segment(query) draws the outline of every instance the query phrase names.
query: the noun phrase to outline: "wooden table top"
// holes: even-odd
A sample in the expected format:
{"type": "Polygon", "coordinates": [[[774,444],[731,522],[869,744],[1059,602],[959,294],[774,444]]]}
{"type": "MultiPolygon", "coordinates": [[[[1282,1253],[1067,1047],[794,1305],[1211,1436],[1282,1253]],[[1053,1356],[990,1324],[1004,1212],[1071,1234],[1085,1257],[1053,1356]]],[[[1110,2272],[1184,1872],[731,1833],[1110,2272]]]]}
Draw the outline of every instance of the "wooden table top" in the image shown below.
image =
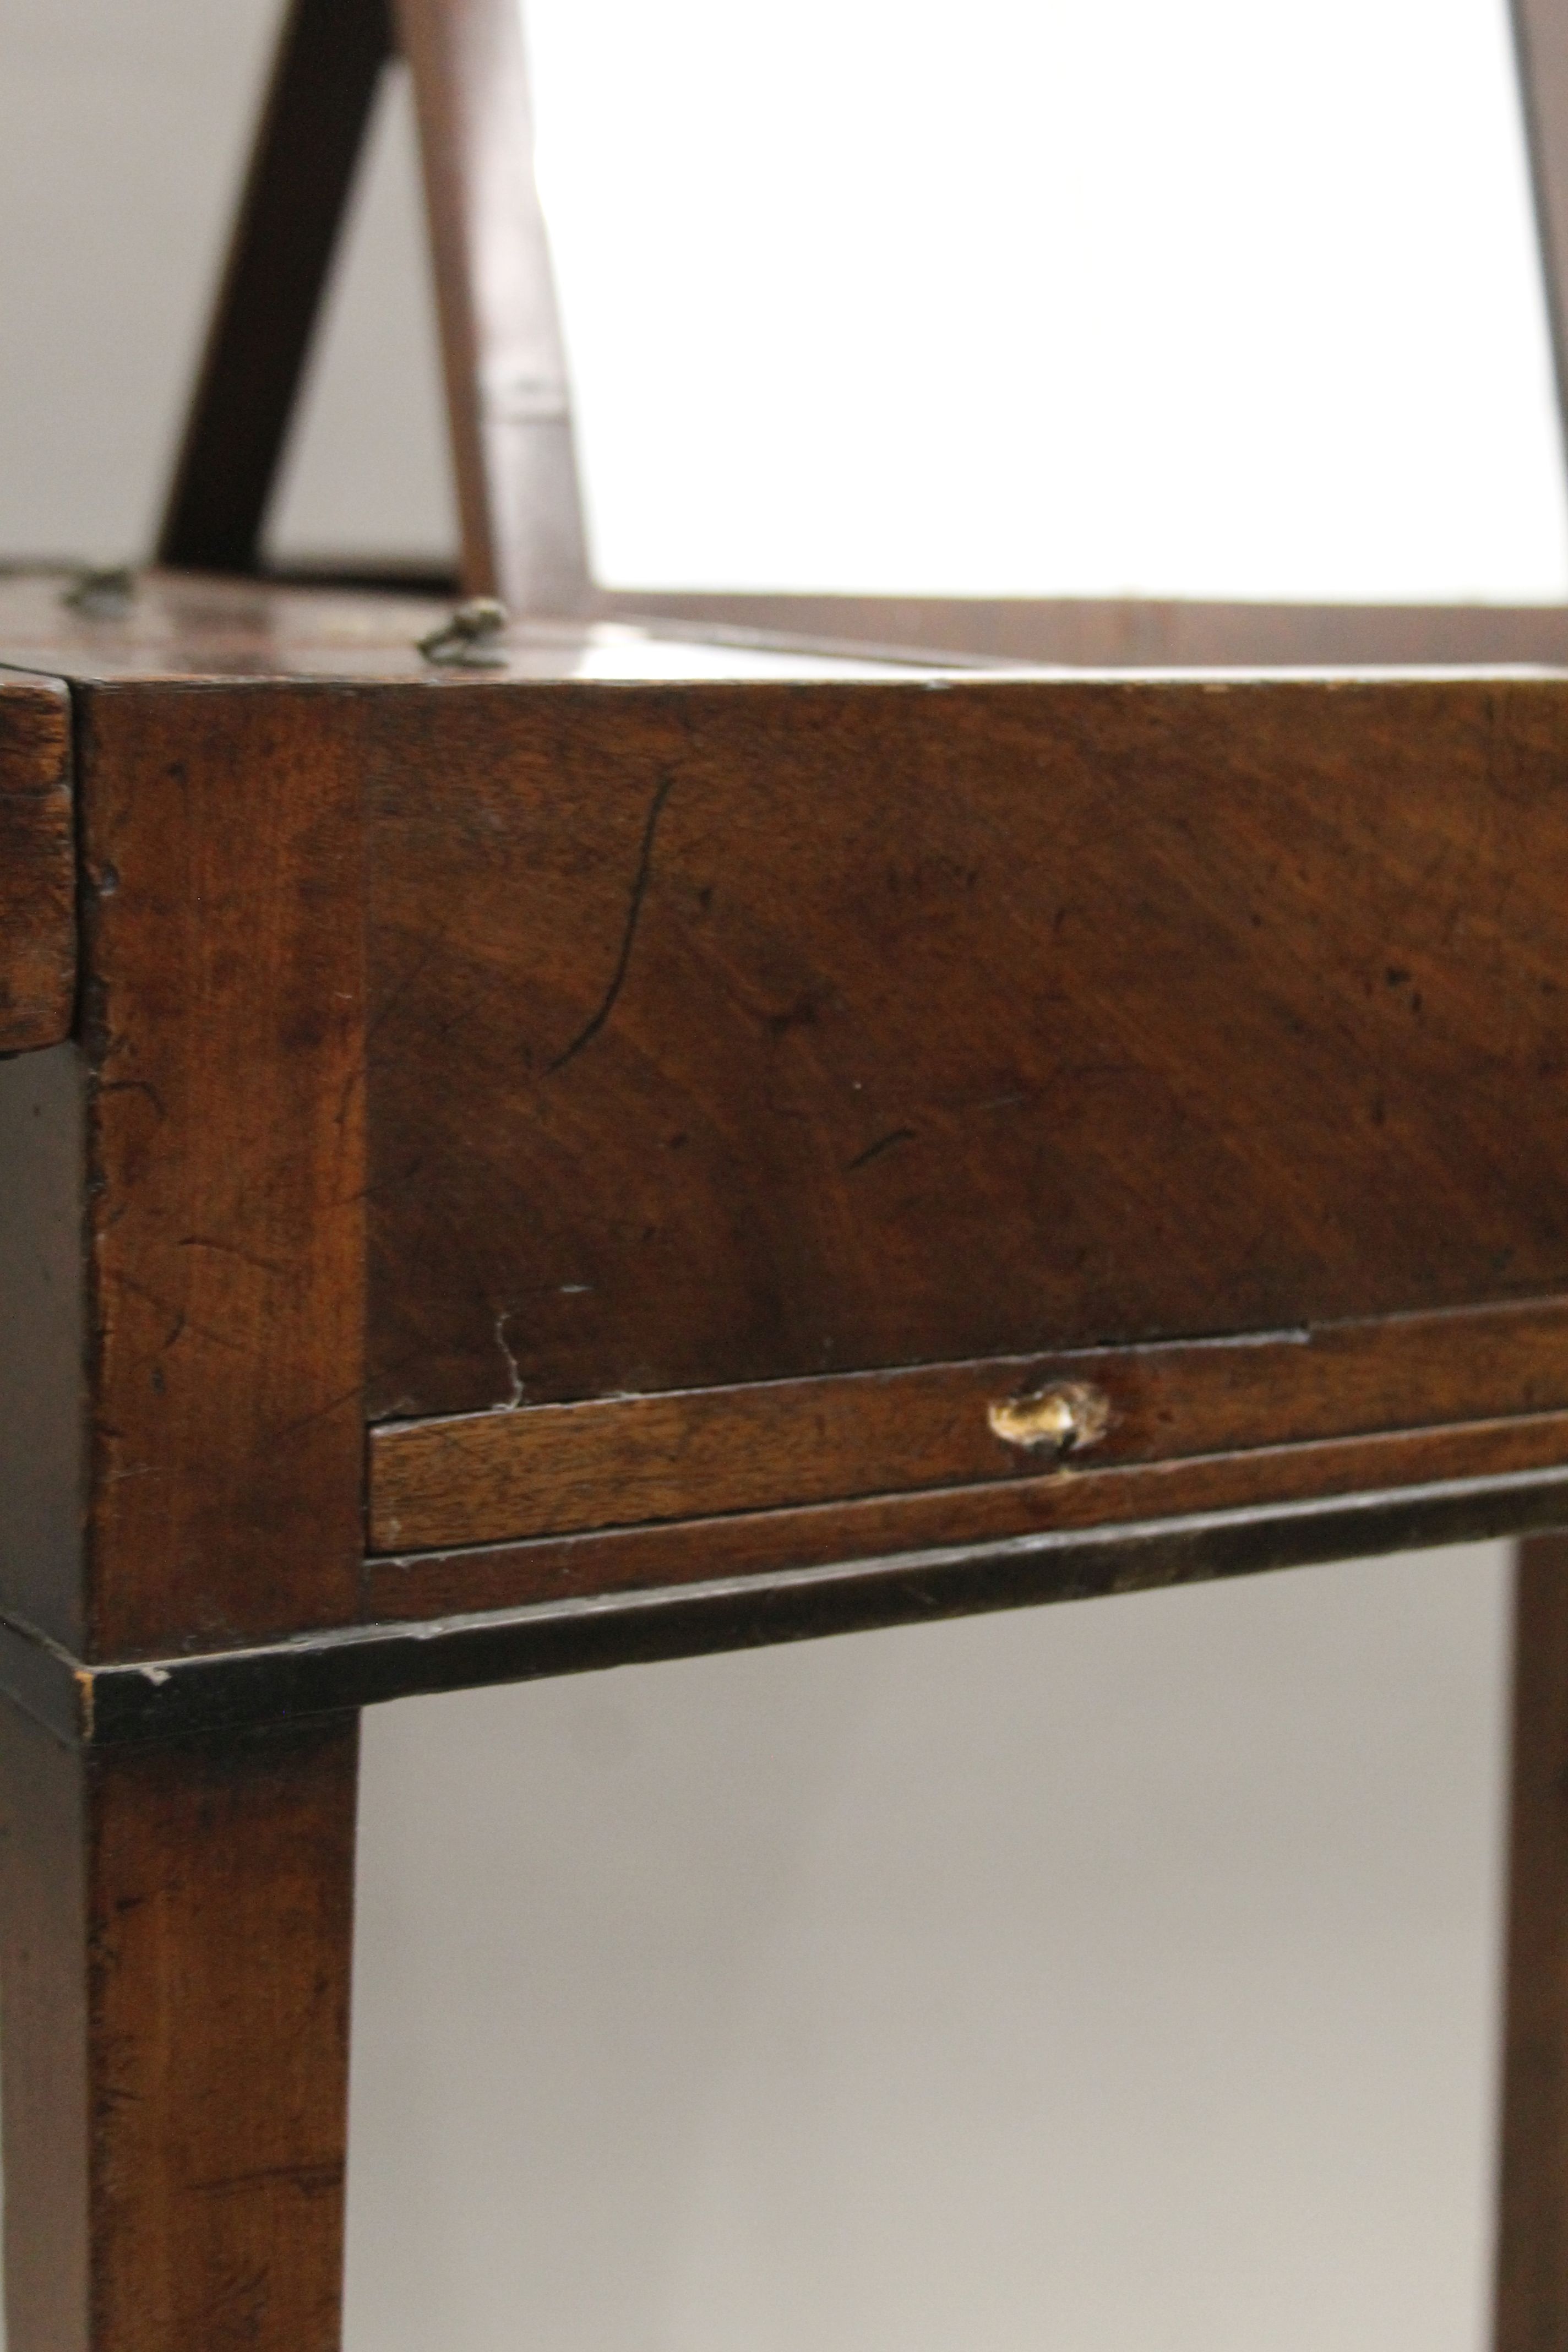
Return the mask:
{"type": "Polygon", "coordinates": [[[872,677],[932,665],[889,654],[880,660],[810,646],[751,641],[746,633],[675,620],[535,620],[511,623],[487,651],[485,667],[432,661],[420,651],[420,641],[448,621],[456,602],[395,593],[315,588],[155,572],[140,574],[124,610],[78,612],[66,600],[75,575],[63,571],[0,575],[0,664],[85,682],[299,679],[418,684],[563,680],[620,682],[872,677]]]}

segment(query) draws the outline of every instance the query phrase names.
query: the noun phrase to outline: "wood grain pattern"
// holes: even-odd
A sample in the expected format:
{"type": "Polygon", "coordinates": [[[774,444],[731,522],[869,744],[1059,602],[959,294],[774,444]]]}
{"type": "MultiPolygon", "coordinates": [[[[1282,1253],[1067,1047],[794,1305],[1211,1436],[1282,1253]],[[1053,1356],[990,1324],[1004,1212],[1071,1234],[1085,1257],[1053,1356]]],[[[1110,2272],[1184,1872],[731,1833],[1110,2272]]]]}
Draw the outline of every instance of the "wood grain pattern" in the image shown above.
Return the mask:
{"type": "Polygon", "coordinates": [[[255,568],[266,513],[373,100],[391,44],[385,0],[290,0],[162,528],[160,559],[170,564],[242,572],[255,568]]]}
{"type": "MultiPolygon", "coordinates": [[[[730,1580],[754,1580],[759,1614],[765,1614],[768,1582],[823,1566],[1007,1543],[1016,1538],[1121,1528],[1217,1512],[1268,1514],[1280,1507],[1331,1496],[1387,1496],[1453,1481],[1525,1477],[1568,1462],[1568,1415],[1554,1413],[1253,1449],[1243,1453],[1017,1477],[1009,1480],[468,1548],[366,1559],[361,1613],[368,1621],[414,1619],[730,1580]]],[[[1062,1590],[1031,1597],[1076,1597],[1085,1590],[1128,1590],[1110,1544],[1096,1549],[1104,1582],[1086,1588],[1067,1561],[1062,1590]]],[[[1542,1524],[1528,1499],[1516,1528],[1542,1524]]],[[[1495,1515],[1494,1532],[1510,1531],[1505,1508],[1495,1515]]]]}
{"type": "Polygon", "coordinates": [[[1377,1431],[1568,1408],[1568,1302],[1554,1300],[1346,1325],[1301,1333],[982,1362],[511,1411],[385,1426],[371,1434],[370,1542],[373,1551],[428,1549],[1017,1477],[1053,1466],[994,1435],[986,1408],[1062,1380],[1089,1383],[1109,1401],[1109,1425],[1067,1472],[1377,1431]]]}
{"type": "Polygon", "coordinates": [[[1560,1142],[1568,1108],[1568,821],[1559,783],[1568,746],[1568,684],[1531,679],[1212,683],[1134,679],[618,688],[460,687],[379,715],[372,769],[371,1416],[379,1419],[1297,1326],[1556,1291],[1568,1282],[1568,1214],[1560,1142]]]}
{"type": "Polygon", "coordinates": [[[224,1642],[351,1614],[362,1544],[363,925],[358,701],[340,692],[220,688],[179,693],[106,688],[86,697],[83,734],[94,1433],[89,1655],[224,1642]]]}
{"type": "Polygon", "coordinates": [[[357,1723],[89,1759],[59,1747],[12,1709],[0,1709],[0,1963],[3,1967],[8,2352],[337,2352],[340,2332],[357,1723]]]}
{"type": "Polygon", "coordinates": [[[92,2331],[89,2230],[91,2150],[90,2030],[86,1948],[88,1850],[85,1761],[50,1738],[13,1706],[0,1701],[0,2168],[4,2175],[5,2305],[6,2352],[98,2352],[92,2331]]]}
{"type": "MultiPolygon", "coordinates": [[[[592,612],[625,631],[645,622],[655,634],[637,667],[635,640],[620,637],[625,676],[667,676],[679,646],[819,652],[826,677],[837,654],[902,647],[928,667],[945,663],[1074,666],[1095,668],[1536,665],[1568,666],[1568,607],[1364,607],[1165,603],[1152,600],[898,599],[658,595],[597,596],[592,612]]],[[[79,680],[237,677],[400,678],[442,692],[451,680],[419,659],[416,641],[448,614],[458,583],[421,593],[369,591],[331,573],[293,584],[159,570],[141,574],[132,608],[115,621],[90,621],[61,605],[62,573],[0,571],[0,652],[31,667],[79,680]]],[[[508,635],[509,676],[536,675],[547,643],[555,646],[557,676],[578,676],[590,620],[519,625],[508,635]]]]}
{"type": "Polygon", "coordinates": [[[588,571],[565,365],[543,218],[533,174],[531,118],[521,15],[516,0],[395,0],[401,43],[412,71],[421,141],[462,538],[462,571],[467,593],[499,593],[519,613],[576,611],[588,600],[588,571]]]}
{"type": "Polygon", "coordinates": [[[417,1694],[471,1688],[872,1628],[1267,1572],[1298,1565],[1560,1528],[1568,1522],[1568,1464],[1416,1482],[1402,1477],[1404,1441],[1392,1441],[1388,1464],[1400,1484],[1108,1526],[1037,1530],[1015,1538],[847,1559],[790,1570],[518,1603],[474,1613],[377,1621],[232,1651],[175,1654],[157,1664],[125,1660],[71,1672],[59,1654],[33,1648],[0,1620],[0,1686],[60,1737],[74,1738],[85,1707],[100,1749],[196,1737],[360,1708],[417,1694]]]}
{"type": "MultiPolygon", "coordinates": [[[[391,684],[438,696],[468,674],[426,659],[419,642],[451,619],[455,600],[324,587],[283,589],[262,582],[163,569],[138,574],[128,607],[111,617],[75,612],[63,600],[70,575],[39,571],[0,579],[0,649],[81,683],[346,682],[391,684]]],[[[540,615],[510,625],[497,644],[492,682],[590,678],[602,685],[637,678],[821,677],[933,667],[929,660],[869,662],[820,647],[777,645],[746,634],[648,627],[540,615]]]]}
{"type": "Polygon", "coordinates": [[[0,1054],[47,1046],[64,1038],[70,1030],[76,982],[76,900],[68,690],[50,677],[0,677],[0,1054]]]}
{"type": "Polygon", "coordinates": [[[1568,2338],[1568,1536],[1536,1538],[1520,1547],[1516,1599],[1510,1874],[1495,2352],[1555,2352],[1568,2338]]]}

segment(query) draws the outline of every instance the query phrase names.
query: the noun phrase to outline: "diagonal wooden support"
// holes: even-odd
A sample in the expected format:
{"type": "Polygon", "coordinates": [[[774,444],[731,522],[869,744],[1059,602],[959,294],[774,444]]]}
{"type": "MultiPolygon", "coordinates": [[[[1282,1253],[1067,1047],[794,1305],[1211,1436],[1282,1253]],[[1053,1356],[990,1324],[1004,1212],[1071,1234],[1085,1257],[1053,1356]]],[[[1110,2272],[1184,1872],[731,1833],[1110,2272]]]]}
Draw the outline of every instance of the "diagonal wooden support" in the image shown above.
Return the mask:
{"type": "Polygon", "coordinates": [[[384,0],[292,0],[282,35],[161,531],[159,560],[173,565],[235,573],[257,569],[262,529],[345,206],[391,40],[384,0]]]}
{"type": "MultiPolygon", "coordinates": [[[[529,88],[521,18],[516,0],[396,0],[397,26],[412,73],[420,131],[461,526],[463,581],[469,593],[499,593],[519,611],[564,614],[584,611],[592,598],[564,359],[543,220],[533,175],[529,88]]],[[[174,566],[245,573],[258,569],[263,528],[353,178],[393,34],[384,0],[295,0],[287,20],[162,530],[159,560],[174,566]]]]}
{"type": "Polygon", "coordinates": [[[586,609],[591,591],[565,363],[543,217],[534,179],[530,93],[520,0],[395,0],[402,45],[411,69],[420,129],[461,527],[464,586],[469,594],[498,594],[520,613],[571,614],[586,609]]]}

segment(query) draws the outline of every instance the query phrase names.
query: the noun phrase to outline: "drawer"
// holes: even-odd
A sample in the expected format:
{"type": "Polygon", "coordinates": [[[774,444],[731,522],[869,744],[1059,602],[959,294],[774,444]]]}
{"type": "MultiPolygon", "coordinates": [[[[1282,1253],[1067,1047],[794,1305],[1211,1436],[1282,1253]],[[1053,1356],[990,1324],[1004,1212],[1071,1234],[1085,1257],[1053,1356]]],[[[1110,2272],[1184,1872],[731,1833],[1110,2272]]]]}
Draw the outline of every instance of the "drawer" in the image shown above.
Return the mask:
{"type": "Polygon", "coordinates": [[[528,1408],[384,1426],[372,1434],[369,1532],[374,1551],[493,1542],[844,1501],[872,1494],[1027,1483],[1030,1524],[1058,1516],[1066,1491],[1080,1521],[1110,1470],[1297,1448],[1318,1460],[1324,1443],[1511,1420],[1539,1423],[1530,1459],[1565,1442],[1552,1417],[1568,1415],[1568,1300],[1557,1299],[1249,1337],[939,1366],[528,1408]]]}
{"type": "MultiPolygon", "coordinates": [[[[450,691],[372,756],[371,1549],[387,1555],[741,1517],[907,1495],[921,1541],[1138,1508],[1200,1507],[1219,1490],[1197,1464],[1246,1457],[1245,1497],[1412,1476],[1367,1444],[1416,1431],[1441,1475],[1501,1458],[1494,1423],[1531,1417],[1502,1451],[1522,1465],[1563,1458],[1568,1290],[1565,687],[1547,677],[1098,678],[450,691]],[[1067,1449],[998,1433],[1017,1402],[1078,1386],[1100,1401],[1067,1449]]],[[[851,1544],[844,1520],[790,1538],[791,1558],[851,1544]]],[[[619,1574],[589,1542],[571,1575],[619,1574]]],[[[678,1572],[656,1536],[648,1573],[678,1572]]]]}
{"type": "MultiPolygon", "coordinates": [[[[0,1598],[77,1656],[134,1660],[400,1622],[423,1657],[441,1619],[521,1611],[505,1671],[563,1641],[577,1662],[752,1638],[1560,1523],[1568,1487],[1568,1206],[1564,1201],[1568,676],[1548,671],[956,674],[551,631],[521,635],[502,671],[451,674],[421,660],[412,621],[244,592],[156,587],[113,641],[58,648],[70,688],[80,961],[73,1039],[6,1064],[9,1146],[54,1171],[69,1279],[36,1309],[54,1333],[47,1422],[70,1441],[40,1465],[18,1433],[0,1488],[0,1598]]],[[[58,627],[54,593],[11,600],[58,627]]],[[[34,799],[64,808],[58,760],[34,799]]]]}

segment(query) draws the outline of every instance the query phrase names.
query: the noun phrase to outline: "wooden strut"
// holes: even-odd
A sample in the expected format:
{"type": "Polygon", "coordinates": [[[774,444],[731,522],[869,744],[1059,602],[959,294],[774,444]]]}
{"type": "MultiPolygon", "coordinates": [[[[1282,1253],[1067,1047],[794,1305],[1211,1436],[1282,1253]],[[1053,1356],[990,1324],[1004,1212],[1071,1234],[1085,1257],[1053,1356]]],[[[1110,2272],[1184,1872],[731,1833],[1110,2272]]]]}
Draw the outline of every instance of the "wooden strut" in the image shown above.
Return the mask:
{"type": "Polygon", "coordinates": [[[462,579],[468,595],[499,595],[519,613],[573,614],[592,598],[563,345],[543,219],[533,174],[529,84],[517,0],[396,0],[395,23],[384,0],[293,0],[262,118],[159,542],[159,561],[173,566],[250,574],[258,569],[265,519],[376,91],[396,39],[411,68],[419,127],[462,538],[462,579]]]}
{"type": "Polygon", "coordinates": [[[262,529],[374,100],[392,47],[385,0],[293,0],[281,37],[160,532],[159,559],[172,565],[224,572],[249,572],[258,566],[262,529]]]}
{"type": "MultiPolygon", "coordinates": [[[[622,605],[592,583],[563,341],[545,222],[534,176],[529,81],[520,0],[291,0],[159,539],[159,561],[173,566],[250,574],[258,570],[265,518],[382,71],[399,45],[413,71],[461,530],[461,579],[468,595],[499,594],[520,613],[572,614],[622,605]]],[[[1561,413],[1568,434],[1568,13],[1557,0],[1511,0],[1561,413]]],[[[629,602],[697,618],[710,611],[759,626],[810,626],[792,608],[813,600],[669,594],[629,602]]],[[[902,619],[908,643],[937,645],[916,613],[902,619]]]]}

